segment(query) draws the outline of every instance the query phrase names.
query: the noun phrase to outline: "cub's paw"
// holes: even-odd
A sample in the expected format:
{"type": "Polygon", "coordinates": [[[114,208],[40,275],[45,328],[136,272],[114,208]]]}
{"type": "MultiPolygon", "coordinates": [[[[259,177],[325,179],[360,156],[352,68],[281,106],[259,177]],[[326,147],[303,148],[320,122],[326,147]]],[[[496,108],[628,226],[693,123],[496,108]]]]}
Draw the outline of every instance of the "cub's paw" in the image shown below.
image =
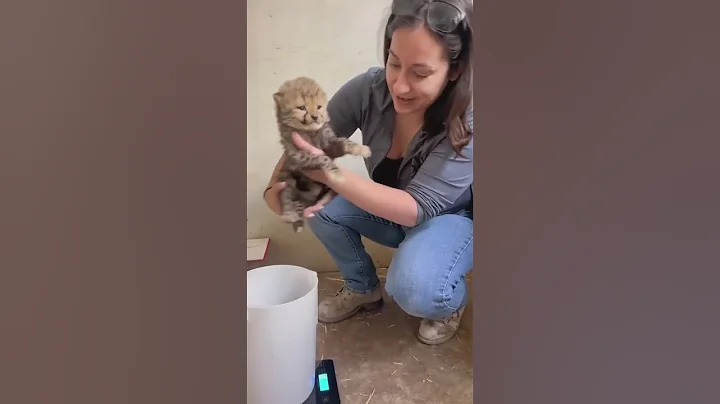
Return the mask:
{"type": "Polygon", "coordinates": [[[300,233],[304,228],[304,223],[301,219],[300,221],[296,221],[292,223],[292,226],[294,230],[296,233],[300,233]]]}
{"type": "Polygon", "coordinates": [[[369,147],[364,145],[358,144],[354,144],[349,147],[349,154],[357,156],[360,156],[364,158],[367,158],[371,156],[371,151],[369,147]]]}

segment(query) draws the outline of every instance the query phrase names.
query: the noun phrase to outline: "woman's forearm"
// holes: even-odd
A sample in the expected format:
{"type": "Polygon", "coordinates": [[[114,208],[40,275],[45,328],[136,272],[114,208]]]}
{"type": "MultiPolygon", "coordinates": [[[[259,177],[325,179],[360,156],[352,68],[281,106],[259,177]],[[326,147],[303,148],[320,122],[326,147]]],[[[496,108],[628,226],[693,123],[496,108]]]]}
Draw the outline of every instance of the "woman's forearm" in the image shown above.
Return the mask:
{"type": "Polygon", "coordinates": [[[362,209],[372,214],[401,225],[410,227],[416,225],[418,210],[416,201],[409,193],[377,183],[367,178],[341,168],[344,179],[341,183],[330,182],[328,185],[336,192],[350,202],[362,209]]]}
{"type": "Polygon", "coordinates": [[[283,154],[278,161],[271,175],[271,177],[268,182],[267,187],[269,187],[278,182],[277,181],[277,180],[280,169],[282,166],[285,159],[285,155],[283,154]]]}

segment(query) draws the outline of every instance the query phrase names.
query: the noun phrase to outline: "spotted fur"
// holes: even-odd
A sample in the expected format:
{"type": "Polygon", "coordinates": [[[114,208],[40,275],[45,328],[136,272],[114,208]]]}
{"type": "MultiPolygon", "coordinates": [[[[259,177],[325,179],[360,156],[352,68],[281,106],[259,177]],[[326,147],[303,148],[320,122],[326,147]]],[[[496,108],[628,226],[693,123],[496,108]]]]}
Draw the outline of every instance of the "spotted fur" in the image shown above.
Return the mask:
{"type": "Polygon", "coordinates": [[[299,77],[283,83],[273,97],[275,102],[276,116],[285,158],[278,175],[278,181],[286,183],[286,187],[280,192],[283,219],[291,224],[296,232],[301,232],[304,226],[303,213],[305,208],[315,205],[319,202],[327,203],[336,195],[330,188],[321,183],[316,182],[304,175],[303,171],[319,169],[324,170],[335,182],[344,180],[334,160],[346,154],[370,157],[370,148],[336,136],[329,124],[327,109],[328,100],[326,94],[316,81],[307,77],[299,77]],[[294,131],[311,144],[324,151],[325,155],[316,156],[298,149],[291,138],[294,131]]]}

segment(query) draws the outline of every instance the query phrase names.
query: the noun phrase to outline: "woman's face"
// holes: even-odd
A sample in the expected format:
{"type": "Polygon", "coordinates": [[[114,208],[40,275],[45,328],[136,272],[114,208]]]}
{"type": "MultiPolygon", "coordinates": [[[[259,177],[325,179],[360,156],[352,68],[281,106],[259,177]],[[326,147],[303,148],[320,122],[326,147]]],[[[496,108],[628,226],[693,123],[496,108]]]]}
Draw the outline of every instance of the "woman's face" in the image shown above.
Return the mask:
{"type": "Polygon", "coordinates": [[[393,101],[395,110],[399,114],[407,114],[425,111],[440,95],[448,80],[449,62],[443,45],[426,26],[422,25],[417,27],[396,29],[392,36],[388,59],[386,65],[386,78],[393,101]]]}

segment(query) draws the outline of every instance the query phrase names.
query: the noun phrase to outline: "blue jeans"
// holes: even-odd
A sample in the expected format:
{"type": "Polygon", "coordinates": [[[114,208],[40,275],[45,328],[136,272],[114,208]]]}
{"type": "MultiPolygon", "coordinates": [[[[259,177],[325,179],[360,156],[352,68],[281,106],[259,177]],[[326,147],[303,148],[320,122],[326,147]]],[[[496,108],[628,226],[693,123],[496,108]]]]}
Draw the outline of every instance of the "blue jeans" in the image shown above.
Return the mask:
{"type": "Polygon", "coordinates": [[[345,287],[359,293],[367,293],[379,287],[380,283],[373,260],[366,251],[361,240],[361,235],[386,247],[397,248],[388,271],[385,288],[388,293],[406,313],[418,317],[433,320],[443,320],[467,303],[468,293],[465,277],[472,267],[473,223],[471,213],[464,211],[457,214],[445,214],[430,219],[413,228],[407,228],[366,212],[344,199],[339,195],[308,221],[309,226],[325,247],[336,263],[346,282],[345,287]]]}

